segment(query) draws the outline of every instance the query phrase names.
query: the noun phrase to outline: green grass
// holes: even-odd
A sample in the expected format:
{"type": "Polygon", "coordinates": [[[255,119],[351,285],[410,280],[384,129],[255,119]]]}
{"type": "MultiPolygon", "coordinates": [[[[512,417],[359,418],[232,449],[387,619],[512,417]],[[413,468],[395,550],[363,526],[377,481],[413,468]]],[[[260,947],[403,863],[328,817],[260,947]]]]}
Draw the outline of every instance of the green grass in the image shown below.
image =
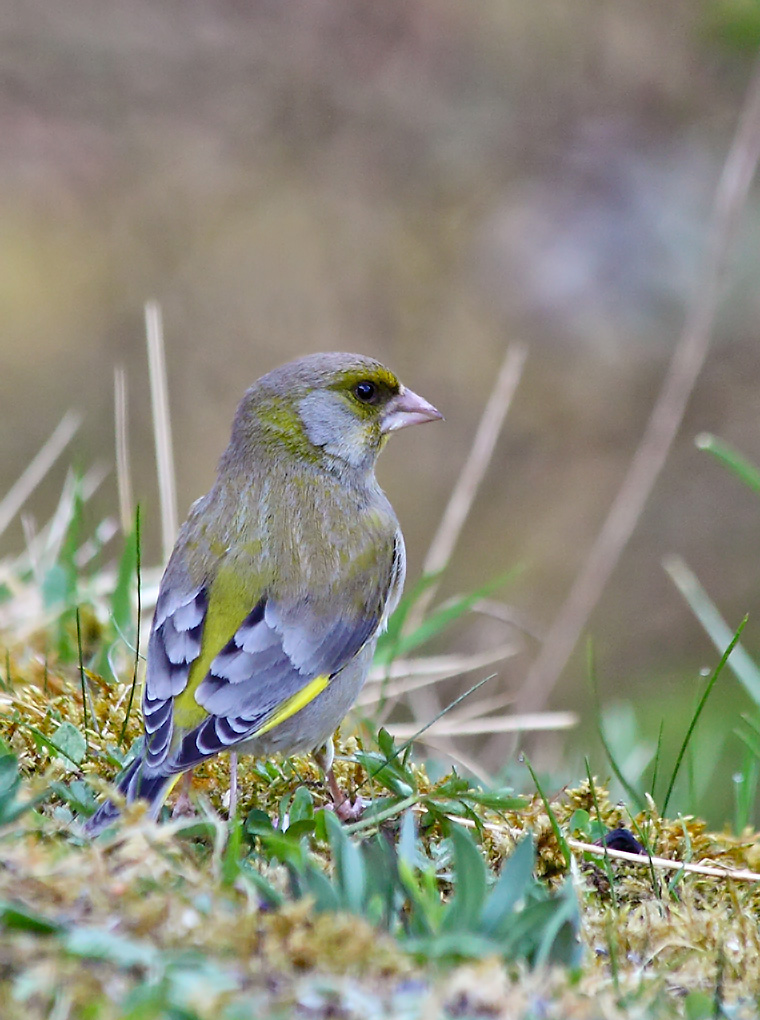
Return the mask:
{"type": "MultiPolygon", "coordinates": [[[[93,843],[81,837],[81,820],[94,810],[99,793],[125,762],[141,730],[135,700],[136,629],[123,614],[125,574],[136,578],[139,544],[129,538],[109,597],[101,576],[76,573],[67,583],[53,613],[21,642],[8,641],[0,695],[0,926],[3,950],[0,995],[3,1018],[64,1017],[197,1020],[246,1017],[517,1017],[660,1018],[758,1015],[754,997],[760,984],[759,888],[747,883],[658,870],[657,856],[747,868],[760,864],[753,839],[709,834],[697,818],[663,818],[645,789],[631,805],[611,803],[603,782],[591,775],[560,793],[525,761],[523,791],[489,788],[452,771],[433,783],[411,748],[366,721],[338,747],[337,775],[346,788],[372,794],[363,820],[343,827],[328,809],[319,774],[310,759],[242,761],[240,816],[228,822],[221,799],[227,787],[227,761],[214,759],[197,770],[198,816],[154,825],[133,805],[120,825],[93,843]],[[649,854],[638,866],[622,862],[611,851],[592,859],[572,846],[621,825],[634,830],[649,854]]],[[[656,758],[660,788],[673,791],[706,699],[728,658],[726,651],[684,731],[681,750],[669,768],[656,758]]],[[[621,773],[611,753],[610,772],[621,773]]]]}
{"type": "MultiPolygon", "coordinates": [[[[742,755],[735,768],[735,803],[726,807],[735,832],[710,833],[705,823],[676,806],[699,803],[700,763],[716,760],[701,716],[714,690],[738,681],[754,706],[757,669],[738,639],[703,592],[677,571],[680,588],[716,645],[717,662],[696,703],[682,716],[657,720],[657,741],[646,740],[632,711],[604,707],[590,656],[597,747],[596,776],[588,760],[569,785],[542,773],[521,755],[512,788],[466,778],[447,730],[448,769],[418,757],[439,723],[465,720],[487,735],[502,720],[477,657],[427,655],[430,642],[440,642],[506,579],[433,606],[439,568],[410,589],[378,648],[371,696],[338,745],[336,772],[342,787],[371,798],[362,820],[342,826],[333,814],[313,760],[241,760],[238,816],[227,819],[228,761],[215,758],[195,770],[196,816],[151,823],[140,804],[129,807],[118,825],[93,842],[82,837],[82,822],[135,751],[141,734],[137,693],[143,666],[138,621],[155,601],[159,571],[143,567],[139,512],[114,555],[108,527],[88,519],[89,482],[70,476],[55,519],[26,552],[0,565],[0,1017],[67,1020],[239,1020],[250,1017],[422,1020],[427,1017],[608,1020],[760,1016],[760,885],[752,880],[760,861],[753,820],[760,766],[760,716],[749,710],[738,724],[742,755]],[[423,720],[413,713],[413,692],[459,673],[461,694],[423,720]],[[630,862],[605,845],[599,854],[582,849],[621,827],[633,833],[646,852],[630,862]],[[394,740],[394,704],[414,717],[409,740],[394,740]],[[724,869],[744,869],[739,878],[698,873],[702,861],[724,869]],[[623,793],[613,804],[610,783],[623,793]]],[[[754,468],[718,443],[704,444],[743,481],[757,489],[754,468]]],[[[451,531],[440,546],[450,554],[458,532],[451,531]]]]}

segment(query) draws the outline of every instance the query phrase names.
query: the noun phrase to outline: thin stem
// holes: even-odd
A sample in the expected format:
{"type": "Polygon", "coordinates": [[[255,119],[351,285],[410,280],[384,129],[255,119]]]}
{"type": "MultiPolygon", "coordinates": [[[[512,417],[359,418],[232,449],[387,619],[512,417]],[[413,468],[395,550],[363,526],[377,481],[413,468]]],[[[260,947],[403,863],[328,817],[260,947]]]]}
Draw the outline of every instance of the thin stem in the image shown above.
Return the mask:
{"type": "Polygon", "coordinates": [[[82,695],[83,717],[83,725],[85,741],[85,757],[89,757],[88,721],[87,700],[87,689],[83,659],[83,653],[81,631],[80,610],[78,606],[75,611],[79,669],[82,695]]]}
{"type": "Polygon", "coordinates": [[[160,307],[156,301],[150,301],[145,304],[145,319],[155,446],[161,515],[163,554],[164,561],[168,560],[175,542],[178,526],[175,471],[169,405],[163,329],[160,307]]]}
{"type": "Polygon", "coordinates": [[[138,503],[135,513],[135,542],[136,564],[137,612],[134,664],[132,682],[125,717],[119,737],[119,745],[123,742],[132,708],[137,681],[137,677],[140,655],[140,626],[142,610],[141,599],[141,526],[140,507],[138,503]]]}
{"type": "Polygon", "coordinates": [[[743,109],[716,189],[710,234],[703,272],[660,392],[633,460],[590,552],[555,619],[540,652],[528,672],[518,702],[521,710],[543,707],[558,680],[635,526],[670,451],[709,348],[710,336],[722,292],[729,252],[760,156],[760,59],[757,59],[743,109]]]}

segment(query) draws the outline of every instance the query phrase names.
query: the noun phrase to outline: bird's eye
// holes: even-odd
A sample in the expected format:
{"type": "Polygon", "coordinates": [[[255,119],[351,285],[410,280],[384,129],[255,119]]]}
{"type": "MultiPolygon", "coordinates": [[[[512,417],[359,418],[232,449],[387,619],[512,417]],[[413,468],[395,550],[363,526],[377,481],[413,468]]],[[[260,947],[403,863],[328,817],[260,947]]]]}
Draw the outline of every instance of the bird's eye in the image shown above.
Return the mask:
{"type": "Polygon", "coordinates": [[[378,396],[378,387],[373,383],[367,380],[363,380],[356,384],[354,388],[354,394],[359,401],[366,404],[372,404],[377,402],[378,396]]]}

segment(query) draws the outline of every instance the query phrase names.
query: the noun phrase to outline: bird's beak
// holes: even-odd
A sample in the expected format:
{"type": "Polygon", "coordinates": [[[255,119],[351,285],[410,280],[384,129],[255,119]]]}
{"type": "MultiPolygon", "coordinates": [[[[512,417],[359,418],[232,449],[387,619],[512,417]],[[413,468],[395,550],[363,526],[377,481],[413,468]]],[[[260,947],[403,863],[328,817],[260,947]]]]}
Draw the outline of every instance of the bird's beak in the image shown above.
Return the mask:
{"type": "Polygon", "coordinates": [[[389,433],[407,426],[437,420],[442,420],[443,416],[433,405],[409,389],[402,388],[398,395],[393,398],[388,404],[382,419],[381,428],[381,433],[389,433]]]}

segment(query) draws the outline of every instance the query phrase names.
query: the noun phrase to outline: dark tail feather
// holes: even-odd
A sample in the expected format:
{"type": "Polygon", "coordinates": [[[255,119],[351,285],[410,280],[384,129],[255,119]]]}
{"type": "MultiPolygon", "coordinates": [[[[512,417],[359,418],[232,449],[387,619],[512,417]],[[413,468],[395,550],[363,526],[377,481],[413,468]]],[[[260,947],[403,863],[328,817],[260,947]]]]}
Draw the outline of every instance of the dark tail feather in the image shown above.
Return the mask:
{"type": "MultiPolygon", "coordinates": [[[[117,789],[129,803],[137,799],[143,799],[149,802],[152,817],[157,816],[164,799],[176,778],[174,775],[146,775],[143,771],[144,759],[138,756],[118,779],[117,789]]],[[[89,836],[95,836],[115,821],[120,816],[120,809],[109,799],[102,804],[93,816],[88,819],[84,826],[84,833],[89,836]]]]}

